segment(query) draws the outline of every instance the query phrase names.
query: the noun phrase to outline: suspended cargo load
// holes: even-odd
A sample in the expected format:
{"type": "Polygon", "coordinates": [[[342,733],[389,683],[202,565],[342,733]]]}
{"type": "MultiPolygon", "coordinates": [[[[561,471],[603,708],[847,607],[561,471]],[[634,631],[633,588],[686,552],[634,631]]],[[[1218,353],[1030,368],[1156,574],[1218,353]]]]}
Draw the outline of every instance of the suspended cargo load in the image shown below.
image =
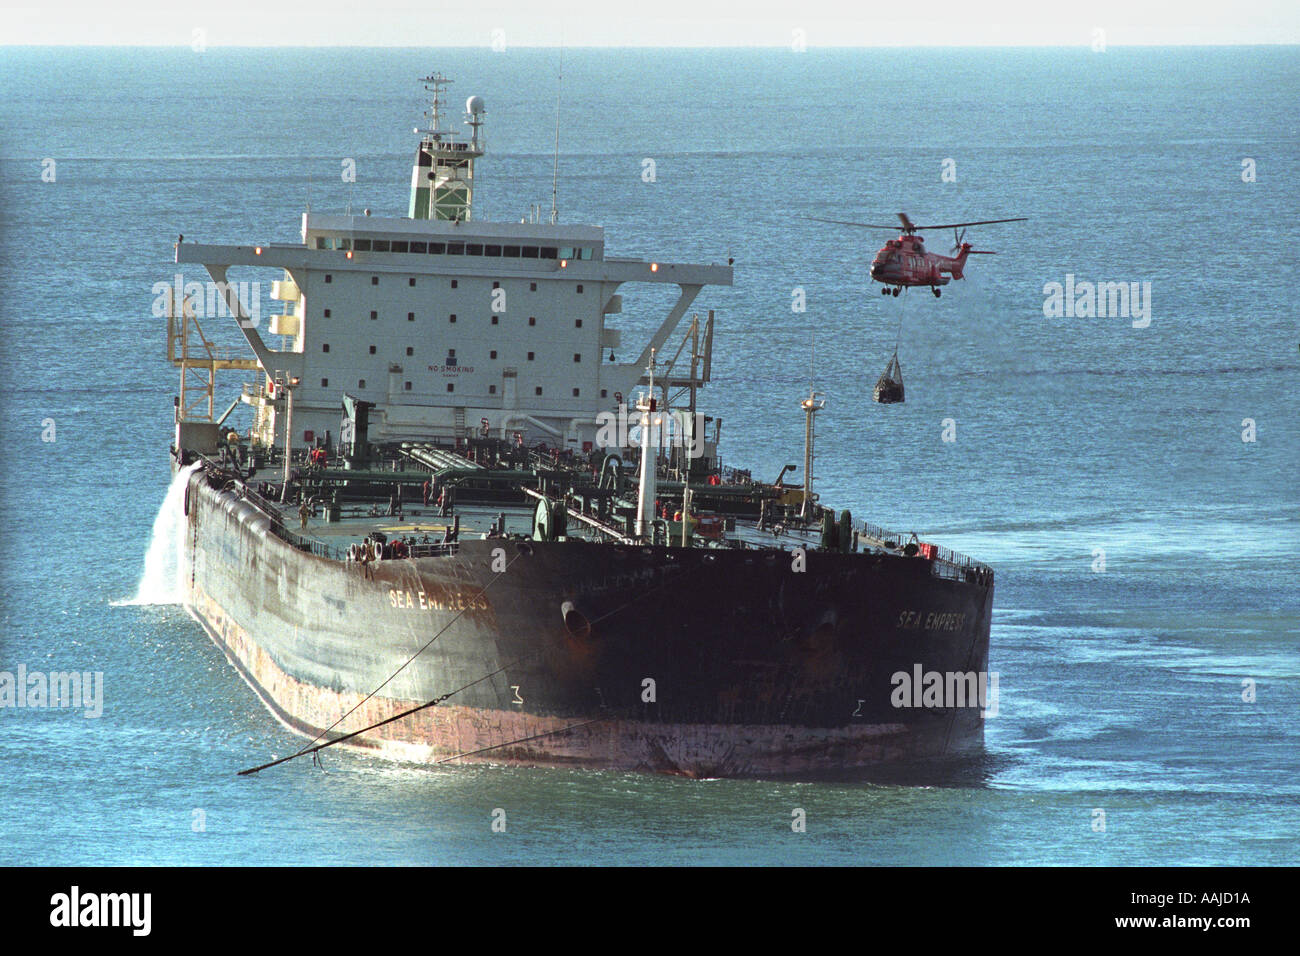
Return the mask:
{"type": "Polygon", "coordinates": [[[876,402],[885,404],[904,402],[904,385],[901,373],[901,369],[896,350],[889,363],[877,382],[873,391],[873,397],[876,402]]]}

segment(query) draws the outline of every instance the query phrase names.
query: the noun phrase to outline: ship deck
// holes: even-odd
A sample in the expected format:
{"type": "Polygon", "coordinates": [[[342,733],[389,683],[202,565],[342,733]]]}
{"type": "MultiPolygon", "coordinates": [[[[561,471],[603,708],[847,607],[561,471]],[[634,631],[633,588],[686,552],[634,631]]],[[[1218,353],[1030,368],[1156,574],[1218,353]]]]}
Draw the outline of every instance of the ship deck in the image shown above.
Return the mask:
{"type": "MultiPolygon", "coordinates": [[[[628,515],[635,504],[635,482],[627,472],[606,483],[591,460],[563,460],[508,450],[491,459],[478,450],[465,458],[460,449],[406,444],[391,447],[363,468],[345,468],[342,461],[294,465],[286,496],[283,463],[239,457],[205,458],[205,467],[270,518],[272,531],[298,549],[342,561],[367,541],[405,543],[405,555],[414,558],[453,554],[459,541],[493,538],[530,539],[535,536],[539,501],[566,502],[567,526],[560,537],[659,547],[683,547],[680,522],[659,519],[653,541],[632,537],[628,515]],[[447,500],[425,500],[426,482],[436,496],[440,487],[452,491],[447,500]]],[[[822,519],[835,514],[817,504],[812,521],[802,520],[794,503],[800,490],[752,481],[745,472],[690,486],[695,513],[722,523],[721,534],[687,536],[685,547],[792,550],[828,547],[822,519]]],[[[992,569],[967,557],[867,523],[853,522],[850,542],[836,541],[835,550],[922,558],[931,562],[937,576],[958,579],[992,576],[992,569]]],[[[684,487],[665,474],[659,492],[667,511],[680,510],[684,487]]]]}

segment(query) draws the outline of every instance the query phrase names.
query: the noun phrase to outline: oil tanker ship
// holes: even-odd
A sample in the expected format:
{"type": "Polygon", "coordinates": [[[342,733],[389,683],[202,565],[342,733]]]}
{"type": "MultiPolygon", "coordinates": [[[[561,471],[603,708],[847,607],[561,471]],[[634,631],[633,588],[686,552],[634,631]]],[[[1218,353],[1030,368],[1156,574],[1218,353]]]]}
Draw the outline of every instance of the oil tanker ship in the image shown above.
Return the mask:
{"type": "Polygon", "coordinates": [[[444,76],[423,78],[432,101],[416,152],[406,217],[303,214],[300,243],[224,245],[178,240],[175,262],[207,271],[202,282],[177,278],[168,309],[168,359],[181,370],[172,465],[186,474],[182,603],[279,721],[316,742],[337,740],[402,760],[651,770],[694,777],[845,777],[887,761],[979,751],[994,573],[979,562],[831,511],[813,490],[816,393],[791,396],[805,420],[802,482],[764,481],[721,460],[721,420],[698,411],[699,392],[711,380],[715,313],[686,315],[705,286],[731,285],[732,267],[610,257],[602,228],[546,221],[538,208],[518,223],[474,219],[474,166],[484,154],[484,101],[471,96],[460,128],[449,125],[444,76]],[[623,312],[623,295],[642,284],[675,286],[676,300],[656,329],[623,312]],[[269,299],[283,310],[261,322],[261,290],[230,275],[249,268],[274,270],[269,299]],[[217,377],[231,370],[253,375],[223,416],[214,403],[217,377]],[[239,348],[219,348],[200,322],[218,314],[238,328],[239,348]],[[614,357],[638,325],[645,344],[629,362],[614,357]],[[251,424],[242,434],[224,424],[241,403],[251,408],[251,424]]]}

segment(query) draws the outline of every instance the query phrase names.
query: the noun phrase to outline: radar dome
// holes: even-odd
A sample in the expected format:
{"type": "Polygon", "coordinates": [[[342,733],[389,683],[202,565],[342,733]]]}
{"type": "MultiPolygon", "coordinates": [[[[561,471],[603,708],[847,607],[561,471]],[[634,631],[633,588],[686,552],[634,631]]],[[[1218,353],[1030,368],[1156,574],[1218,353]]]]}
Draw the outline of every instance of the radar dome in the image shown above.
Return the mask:
{"type": "Polygon", "coordinates": [[[474,114],[484,113],[485,105],[483,98],[478,95],[473,95],[468,98],[465,109],[467,113],[474,114]]]}

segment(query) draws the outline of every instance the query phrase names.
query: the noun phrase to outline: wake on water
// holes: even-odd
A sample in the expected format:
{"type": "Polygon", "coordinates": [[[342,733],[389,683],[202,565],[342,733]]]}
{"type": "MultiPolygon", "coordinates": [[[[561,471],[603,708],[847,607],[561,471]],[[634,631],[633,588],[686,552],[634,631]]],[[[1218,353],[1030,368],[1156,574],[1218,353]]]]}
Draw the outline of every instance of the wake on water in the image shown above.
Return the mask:
{"type": "Polygon", "coordinates": [[[145,558],[144,568],[134,597],[128,600],[112,602],[112,606],[168,605],[181,603],[183,579],[188,570],[185,555],[185,536],[187,524],[184,512],[184,496],[189,477],[199,463],[195,463],[178,471],[172,481],[152,527],[152,535],[145,558]]]}

